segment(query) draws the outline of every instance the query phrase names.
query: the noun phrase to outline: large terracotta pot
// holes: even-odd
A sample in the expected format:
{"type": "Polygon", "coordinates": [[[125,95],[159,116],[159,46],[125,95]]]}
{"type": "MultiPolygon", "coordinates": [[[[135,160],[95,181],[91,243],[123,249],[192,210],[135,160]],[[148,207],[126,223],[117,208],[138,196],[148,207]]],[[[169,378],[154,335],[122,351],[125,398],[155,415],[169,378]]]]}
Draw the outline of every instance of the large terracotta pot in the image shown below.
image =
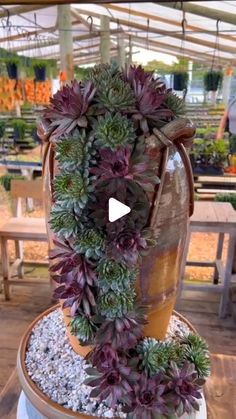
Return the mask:
{"type": "MultiPolygon", "coordinates": [[[[147,326],[145,328],[145,335],[160,339],[164,338],[175,301],[181,265],[183,251],[187,232],[189,215],[193,212],[193,182],[190,162],[184,146],[189,146],[196,130],[187,118],[179,118],[167,124],[160,130],[154,129],[154,134],[147,139],[148,150],[159,160],[159,176],[161,180],[155,193],[149,197],[152,204],[149,216],[149,223],[152,227],[158,240],[156,246],[143,260],[140,275],[136,283],[136,287],[143,303],[150,307],[147,326]]],[[[57,167],[54,155],[54,146],[50,142],[50,138],[44,137],[46,143],[44,157],[44,179],[46,203],[46,211],[48,218],[52,202],[53,182],[57,167]]],[[[86,349],[75,344],[75,338],[68,333],[72,346],[77,353],[84,355],[86,349]]],[[[49,242],[52,247],[52,233],[48,225],[49,242]]],[[[64,312],[67,325],[69,324],[68,312],[64,312]]],[[[43,137],[42,126],[39,133],[43,137]]]]}
{"type": "MultiPolygon", "coordinates": [[[[36,325],[46,315],[47,315],[58,307],[58,305],[49,309],[42,313],[30,324],[21,340],[18,352],[17,359],[17,369],[19,380],[21,384],[23,390],[28,400],[30,401],[34,408],[46,418],[51,419],[70,419],[74,418],[81,419],[96,419],[96,417],[81,413],[75,412],[60,405],[53,401],[41,391],[33,381],[28,374],[25,363],[26,353],[29,339],[32,333],[32,330],[36,325]]],[[[175,315],[180,318],[183,322],[187,324],[190,329],[194,334],[196,331],[190,323],[182,316],[175,312],[174,313],[175,315]]],[[[196,419],[194,414],[194,416],[188,419],[196,419]]],[[[185,415],[183,419],[187,419],[185,415]]]]}

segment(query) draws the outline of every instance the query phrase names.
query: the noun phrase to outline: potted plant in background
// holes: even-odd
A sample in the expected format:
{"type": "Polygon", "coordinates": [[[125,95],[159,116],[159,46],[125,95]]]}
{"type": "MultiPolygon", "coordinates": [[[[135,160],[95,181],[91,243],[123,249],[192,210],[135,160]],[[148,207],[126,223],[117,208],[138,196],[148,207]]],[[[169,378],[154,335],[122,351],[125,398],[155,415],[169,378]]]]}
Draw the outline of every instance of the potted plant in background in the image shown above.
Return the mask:
{"type": "Polygon", "coordinates": [[[225,140],[215,140],[196,138],[193,143],[193,146],[190,152],[190,158],[194,175],[195,174],[199,174],[220,175],[224,173],[224,167],[227,166],[228,151],[228,142],[225,140]]]}
{"type": "Polygon", "coordinates": [[[189,77],[188,72],[188,60],[181,58],[183,59],[180,58],[178,63],[174,64],[172,69],[173,79],[173,86],[174,90],[179,91],[187,90],[188,86],[188,81],[189,77]]]}
{"type": "Polygon", "coordinates": [[[5,60],[8,76],[11,79],[17,79],[18,77],[18,69],[19,63],[20,61],[18,57],[7,57],[9,58],[5,58],[5,60]]]}
{"type": "Polygon", "coordinates": [[[13,136],[15,141],[19,140],[23,140],[25,137],[27,126],[27,122],[22,119],[13,119],[11,122],[11,126],[13,129],[13,136]]]}
{"type": "Polygon", "coordinates": [[[223,72],[219,70],[215,70],[211,69],[211,70],[204,74],[204,87],[207,92],[212,91],[212,92],[216,92],[221,86],[223,78],[223,72]]]}
{"type": "Polygon", "coordinates": [[[46,79],[46,74],[47,64],[46,60],[34,60],[32,66],[33,64],[33,67],[35,75],[35,80],[38,82],[44,82],[46,79]]]}

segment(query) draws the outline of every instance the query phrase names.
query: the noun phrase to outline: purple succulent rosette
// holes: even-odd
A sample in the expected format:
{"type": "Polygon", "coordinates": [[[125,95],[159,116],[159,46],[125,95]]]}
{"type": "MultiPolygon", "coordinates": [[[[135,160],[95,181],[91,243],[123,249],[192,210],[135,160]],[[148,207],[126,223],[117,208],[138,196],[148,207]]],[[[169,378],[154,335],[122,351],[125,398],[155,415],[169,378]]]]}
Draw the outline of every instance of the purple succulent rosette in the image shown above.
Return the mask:
{"type": "Polygon", "coordinates": [[[200,337],[190,333],[174,342],[164,343],[143,335],[143,329],[147,321],[147,307],[142,306],[136,294],[135,283],[143,258],[156,243],[149,221],[152,198],[158,186],[159,161],[156,153],[149,149],[147,140],[156,128],[160,128],[183,113],[183,103],[172,91],[168,90],[162,81],[140,67],[131,66],[122,71],[114,66],[102,65],[91,69],[87,80],[80,83],[76,81],[56,93],[44,113],[44,122],[54,146],[59,171],[53,182],[54,200],[49,221],[55,236],[55,248],[50,254],[52,278],[59,284],[54,294],[56,298],[64,300],[64,306],[71,309],[71,331],[78,339],[81,345],[90,345],[92,349],[87,357],[90,366],[87,371],[89,377],[85,382],[92,387],[91,395],[113,407],[118,401],[129,419],[150,419],[177,416],[197,410],[201,387],[209,371],[209,358],[206,344],[200,337]],[[108,201],[112,196],[132,208],[129,214],[111,224],[108,220],[108,201]]]}

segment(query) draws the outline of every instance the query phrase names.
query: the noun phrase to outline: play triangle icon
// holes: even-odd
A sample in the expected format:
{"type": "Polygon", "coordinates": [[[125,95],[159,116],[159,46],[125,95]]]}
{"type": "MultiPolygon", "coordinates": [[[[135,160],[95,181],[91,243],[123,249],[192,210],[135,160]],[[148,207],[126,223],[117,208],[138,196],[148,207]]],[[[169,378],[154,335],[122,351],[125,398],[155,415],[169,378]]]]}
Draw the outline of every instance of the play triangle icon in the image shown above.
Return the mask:
{"type": "Polygon", "coordinates": [[[131,209],[127,206],[114,198],[110,198],[109,200],[108,207],[109,216],[108,217],[110,222],[113,222],[126,215],[129,213],[130,213],[131,209]]]}

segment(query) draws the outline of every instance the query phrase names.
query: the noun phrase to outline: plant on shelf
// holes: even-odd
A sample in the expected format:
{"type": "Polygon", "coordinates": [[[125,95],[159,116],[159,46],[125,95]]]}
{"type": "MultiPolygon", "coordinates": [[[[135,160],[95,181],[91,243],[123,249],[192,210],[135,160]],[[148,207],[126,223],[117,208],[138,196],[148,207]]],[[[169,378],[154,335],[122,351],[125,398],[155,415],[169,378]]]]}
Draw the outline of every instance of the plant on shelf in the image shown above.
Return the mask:
{"type": "Polygon", "coordinates": [[[168,344],[143,334],[147,321],[148,307],[141,303],[135,284],[140,272],[143,259],[152,252],[157,242],[154,230],[149,223],[151,201],[159,185],[157,153],[160,142],[154,132],[176,118],[183,109],[179,99],[159,80],[139,67],[132,66],[121,71],[116,66],[102,65],[91,69],[86,79],[80,83],[74,81],[56,93],[44,113],[44,119],[57,162],[57,170],[53,182],[53,203],[49,222],[54,234],[55,247],[50,253],[50,268],[52,277],[58,284],[54,296],[60,300],[64,311],[69,309],[71,319],[70,331],[83,346],[91,347],[86,359],[90,364],[86,372],[88,376],[84,383],[92,387],[91,397],[96,397],[98,401],[105,400],[108,406],[113,407],[119,402],[130,419],[165,417],[200,409],[197,401],[201,396],[200,389],[209,372],[209,358],[206,346],[200,337],[192,338],[189,334],[168,344]],[[110,197],[120,200],[132,209],[129,214],[111,223],[108,219],[108,206],[110,197]]]}
{"type": "Polygon", "coordinates": [[[215,201],[223,202],[227,202],[231,203],[234,209],[236,210],[236,195],[233,193],[222,193],[224,192],[216,194],[215,199],[215,201]]]}
{"type": "Polygon", "coordinates": [[[25,137],[27,126],[27,122],[22,119],[13,119],[11,122],[11,127],[13,128],[14,132],[14,139],[17,140],[23,140],[25,137]]]}
{"type": "Polygon", "coordinates": [[[13,57],[8,57],[3,60],[5,60],[8,76],[11,79],[17,79],[18,77],[18,69],[20,61],[20,59],[16,56],[11,56],[13,57]]]}
{"type": "Polygon", "coordinates": [[[6,122],[2,120],[0,120],[0,138],[1,140],[4,136],[6,128],[6,122]]]}
{"type": "Polygon", "coordinates": [[[213,70],[213,69],[204,74],[204,87],[207,92],[212,91],[217,91],[221,86],[223,78],[223,72],[221,71],[220,71],[213,70]]]}
{"type": "Polygon", "coordinates": [[[224,172],[224,168],[227,164],[227,158],[229,150],[229,146],[228,141],[224,140],[210,140],[195,138],[193,144],[193,146],[190,152],[190,159],[192,164],[193,172],[197,174],[205,173],[206,174],[221,174],[224,172]]]}

